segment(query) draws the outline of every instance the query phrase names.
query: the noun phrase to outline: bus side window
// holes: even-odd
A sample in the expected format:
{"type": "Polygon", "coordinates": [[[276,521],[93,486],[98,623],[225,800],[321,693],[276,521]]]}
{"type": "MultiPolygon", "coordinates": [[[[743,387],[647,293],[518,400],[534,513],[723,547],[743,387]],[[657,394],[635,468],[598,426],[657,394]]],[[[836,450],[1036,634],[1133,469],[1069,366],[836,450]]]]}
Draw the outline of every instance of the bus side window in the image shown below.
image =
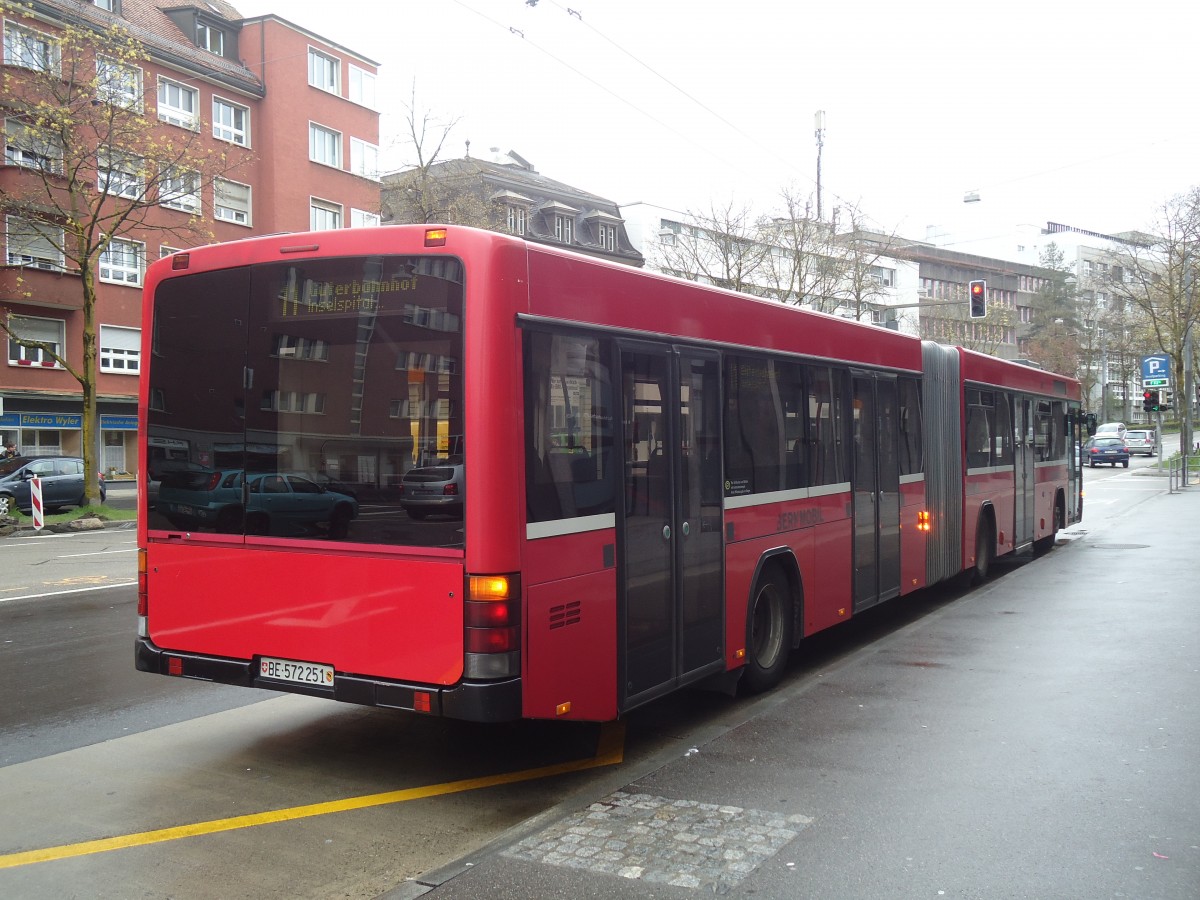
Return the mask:
{"type": "Polygon", "coordinates": [[[610,344],[597,338],[527,332],[525,350],[526,498],[528,522],[536,522],[614,512],[614,456],[612,444],[612,390],[607,361],[610,344]]]}

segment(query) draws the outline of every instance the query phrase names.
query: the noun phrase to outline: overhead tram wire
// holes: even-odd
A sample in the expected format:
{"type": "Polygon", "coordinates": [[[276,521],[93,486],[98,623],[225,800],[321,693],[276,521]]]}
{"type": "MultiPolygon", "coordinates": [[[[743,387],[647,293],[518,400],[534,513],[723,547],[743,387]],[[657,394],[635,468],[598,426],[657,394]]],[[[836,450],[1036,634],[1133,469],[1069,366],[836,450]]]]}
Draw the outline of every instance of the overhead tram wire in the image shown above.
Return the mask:
{"type": "MultiPolygon", "coordinates": [[[[656,70],[648,64],[584,20],[582,15],[575,9],[563,6],[556,0],[547,0],[553,5],[563,12],[576,19],[591,31],[672,89],[755,146],[761,146],[761,139],[754,137],[656,70]]],[[[800,170],[790,161],[767,147],[766,151],[784,167],[816,187],[816,183],[811,176],[800,170]]],[[[854,202],[833,192],[832,197],[843,204],[854,207],[854,202]]],[[[691,139],[684,137],[689,143],[696,144],[691,139]]],[[[673,133],[680,134],[673,128],[673,133]]]]}
{"type": "Polygon", "coordinates": [[[508,26],[469,6],[460,0],[453,0],[456,4],[509,34],[515,35],[528,45],[630,108],[714,159],[732,168],[738,168],[740,164],[729,160],[713,152],[710,146],[697,141],[623,97],[601,82],[556,56],[552,53],[526,37],[523,31],[512,26],[508,26]]]}

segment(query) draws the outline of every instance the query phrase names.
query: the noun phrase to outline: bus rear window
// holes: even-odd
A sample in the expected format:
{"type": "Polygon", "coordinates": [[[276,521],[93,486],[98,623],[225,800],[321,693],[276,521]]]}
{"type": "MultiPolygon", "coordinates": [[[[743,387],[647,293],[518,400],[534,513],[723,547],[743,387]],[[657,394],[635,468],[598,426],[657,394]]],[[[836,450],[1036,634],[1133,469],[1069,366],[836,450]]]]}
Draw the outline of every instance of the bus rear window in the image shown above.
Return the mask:
{"type": "Polygon", "coordinates": [[[409,515],[404,505],[404,474],[415,467],[462,462],[463,273],[460,261],[447,257],[374,256],[294,261],[187,275],[162,281],[155,295],[147,438],[148,480],[154,493],[149,527],[398,545],[463,546],[461,502],[441,515],[409,515]]]}

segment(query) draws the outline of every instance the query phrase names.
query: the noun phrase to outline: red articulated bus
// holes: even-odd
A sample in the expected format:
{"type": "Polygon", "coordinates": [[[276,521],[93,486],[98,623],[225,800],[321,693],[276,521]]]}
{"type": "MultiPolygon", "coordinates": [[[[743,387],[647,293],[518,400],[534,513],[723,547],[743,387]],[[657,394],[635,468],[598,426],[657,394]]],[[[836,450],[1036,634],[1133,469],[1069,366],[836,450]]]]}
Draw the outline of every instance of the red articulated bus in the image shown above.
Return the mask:
{"type": "Polygon", "coordinates": [[[889,331],[469,228],[409,225],[258,238],[177,253],[150,266],[146,282],[140,408],[141,478],[138,669],[478,721],[531,717],[605,721],[685,685],[727,678],[754,692],[774,686],[800,640],[879,603],[954,577],[983,578],[996,555],[1052,547],[1056,532],[1081,517],[1079,383],[1048,372],[889,331]]]}

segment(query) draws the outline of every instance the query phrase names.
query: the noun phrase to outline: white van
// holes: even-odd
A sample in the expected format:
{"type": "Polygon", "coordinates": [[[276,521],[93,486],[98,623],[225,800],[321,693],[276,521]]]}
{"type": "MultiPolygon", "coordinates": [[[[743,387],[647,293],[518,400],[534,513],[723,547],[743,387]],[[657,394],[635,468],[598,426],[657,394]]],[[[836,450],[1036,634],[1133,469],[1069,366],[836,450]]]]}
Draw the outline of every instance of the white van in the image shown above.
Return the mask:
{"type": "Polygon", "coordinates": [[[1114,435],[1123,439],[1126,437],[1127,428],[1125,423],[1121,422],[1113,422],[1099,425],[1096,432],[1096,436],[1109,435],[1114,435]]]}

